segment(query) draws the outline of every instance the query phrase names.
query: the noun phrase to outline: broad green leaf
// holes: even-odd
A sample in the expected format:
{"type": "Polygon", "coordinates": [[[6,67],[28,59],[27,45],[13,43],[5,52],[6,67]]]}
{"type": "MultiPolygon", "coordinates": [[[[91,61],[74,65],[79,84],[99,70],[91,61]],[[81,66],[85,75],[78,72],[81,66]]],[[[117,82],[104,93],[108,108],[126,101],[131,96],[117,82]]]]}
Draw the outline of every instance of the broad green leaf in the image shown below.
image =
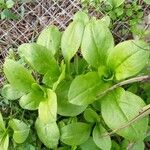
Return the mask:
{"type": "Polygon", "coordinates": [[[13,87],[9,84],[5,84],[7,85],[4,85],[2,89],[2,93],[1,93],[3,97],[9,100],[15,100],[19,98],[25,94],[26,93],[21,92],[13,87]]]}
{"type": "Polygon", "coordinates": [[[104,16],[101,20],[103,22],[108,26],[106,27],[109,27],[111,20],[109,16],[108,15],[104,16]]]}
{"type": "Polygon", "coordinates": [[[7,135],[1,138],[0,139],[0,150],[8,150],[9,142],[9,135],[7,133],[7,135]]]}
{"type": "Polygon", "coordinates": [[[109,29],[105,23],[102,22],[104,21],[98,20],[92,20],[91,22],[86,25],[84,33],[81,47],[81,51],[83,56],[88,63],[93,66],[97,68],[102,64],[105,64],[106,62],[106,58],[109,52],[110,48],[113,48],[114,44],[114,40],[112,35],[109,29]]]}
{"type": "Polygon", "coordinates": [[[85,110],[86,106],[80,106],[69,103],[68,98],[68,93],[71,82],[72,81],[67,81],[65,80],[61,82],[58,86],[56,90],[57,98],[58,108],[58,112],[56,112],[60,115],[65,116],[74,116],[78,115],[85,110]]]}
{"type": "Polygon", "coordinates": [[[86,142],[80,145],[80,149],[83,150],[100,150],[96,145],[94,142],[92,137],[90,137],[86,142]]]}
{"type": "Polygon", "coordinates": [[[53,55],[54,55],[58,52],[60,48],[61,38],[61,33],[57,27],[55,26],[49,26],[43,30],[40,34],[37,40],[37,44],[41,45],[45,47],[49,50],[50,50],[53,55]]]}
{"type": "Polygon", "coordinates": [[[39,105],[41,101],[45,100],[43,91],[42,91],[39,89],[31,89],[33,90],[29,93],[21,97],[19,102],[20,106],[24,109],[30,110],[34,110],[38,109],[39,105]]]}
{"type": "Polygon", "coordinates": [[[18,91],[27,93],[31,91],[31,85],[36,82],[35,81],[29,71],[20,64],[19,63],[14,61],[15,60],[7,59],[6,58],[4,65],[4,72],[6,76],[6,77],[13,88],[16,88],[17,90],[18,91]]]}
{"type": "Polygon", "coordinates": [[[114,71],[116,79],[119,80],[121,80],[137,74],[138,73],[144,68],[148,61],[150,53],[148,44],[145,43],[141,41],[129,40],[121,43],[120,43],[111,50],[108,57],[107,62],[109,68],[113,71],[114,71]]]}
{"type": "Polygon", "coordinates": [[[106,129],[100,124],[96,124],[98,125],[95,125],[93,132],[93,139],[95,143],[100,149],[105,150],[110,150],[111,148],[111,140],[109,135],[104,137],[101,136],[106,133],[107,133],[106,129]]]}
{"type": "Polygon", "coordinates": [[[83,34],[84,30],[84,26],[83,22],[77,21],[73,21],[66,29],[63,34],[62,36],[61,45],[62,53],[64,58],[68,63],[74,55],[75,55],[79,48],[81,44],[83,34]]]}
{"type": "Polygon", "coordinates": [[[85,25],[89,22],[89,18],[87,14],[85,12],[79,11],[74,15],[73,20],[73,21],[77,21],[85,23],[83,24],[85,25]]]}
{"type": "Polygon", "coordinates": [[[75,78],[71,84],[68,95],[69,102],[76,105],[84,105],[84,106],[92,103],[96,100],[95,97],[96,97],[98,93],[102,92],[110,86],[109,83],[104,82],[99,76],[97,72],[90,72],[84,75],[80,75],[75,78]]]}
{"type": "Polygon", "coordinates": [[[95,122],[99,122],[100,121],[100,117],[99,116],[93,109],[89,108],[87,108],[84,112],[84,117],[86,120],[87,121],[92,123],[95,122]]]}
{"type": "Polygon", "coordinates": [[[124,3],[126,1],[124,0],[107,0],[109,4],[110,3],[112,6],[113,7],[118,7],[124,3]]]}
{"type": "Polygon", "coordinates": [[[4,132],[5,132],[5,124],[3,120],[3,118],[1,112],[0,113],[0,139],[2,137],[4,132]]]}
{"type": "Polygon", "coordinates": [[[60,129],[61,135],[61,141],[66,144],[68,145],[72,145],[73,146],[79,145],[83,143],[88,140],[88,139],[90,135],[91,129],[91,125],[85,123],[79,122],[75,123],[72,123],[63,127],[60,129]]]}
{"type": "Polygon", "coordinates": [[[9,125],[13,130],[13,139],[14,139],[16,143],[23,143],[27,138],[29,134],[30,127],[26,124],[20,120],[16,119],[13,119],[9,121],[9,125]]]}
{"type": "Polygon", "coordinates": [[[55,122],[57,119],[57,100],[56,93],[49,89],[47,91],[47,96],[44,100],[40,102],[38,110],[39,114],[39,118],[42,122],[43,123],[47,124],[53,122],[55,122]]]}
{"type": "Polygon", "coordinates": [[[39,45],[35,43],[25,43],[27,44],[23,44],[18,48],[20,56],[24,58],[36,71],[43,75],[44,75],[48,72],[50,72],[49,74],[54,76],[50,77],[53,78],[56,76],[59,76],[59,68],[57,63],[54,57],[50,51],[46,48],[43,46],[39,45]]]}
{"type": "MultiPolygon", "coordinates": [[[[134,94],[130,92],[126,91],[122,88],[119,88],[111,92],[102,98],[101,104],[101,108],[102,116],[105,122],[108,126],[108,127],[112,129],[112,130],[121,128],[124,125],[130,121],[136,116],[138,115],[141,110],[145,105],[144,101],[141,98],[134,94]]],[[[132,141],[143,140],[146,134],[148,127],[148,117],[145,117],[140,120],[133,123],[127,127],[121,129],[117,131],[117,133],[127,139],[132,141]]]]}
{"type": "Polygon", "coordinates": [[[57,125],[56,122],[46,124],[44,123],[38,118],[35,123],[35,127],[39,138],[44,145],[49,148],[55,149],[57,147],[59,138],[60,136],[59,130],[57,125]]]}

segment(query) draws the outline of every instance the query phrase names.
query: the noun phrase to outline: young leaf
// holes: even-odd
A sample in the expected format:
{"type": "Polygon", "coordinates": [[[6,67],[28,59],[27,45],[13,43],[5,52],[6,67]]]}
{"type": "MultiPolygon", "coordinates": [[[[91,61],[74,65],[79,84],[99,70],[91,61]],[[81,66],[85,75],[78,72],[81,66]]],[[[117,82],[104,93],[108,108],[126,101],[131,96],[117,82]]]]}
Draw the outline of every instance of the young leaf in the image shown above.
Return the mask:
{"type": "Polygon", "coordinates": [[[57,125],[56,122],[46,124],[44,123],[38,118],[35,123],[35,127],[37,131],[38,136],[39,138],[45,146],[49,148],[54,149],[57,147],[59,138],[60,136],[59,130],[57,125]]]}
{"type": "Polygon", "coordinates": [[[16,61],[10,59],[6,59],[4,65],[4,72],[6,76],[6,77],[13,88],[14,88],[18,91],[20,92],[24,92],[27,93],[31,91],[31,85],[36,82],[35,81],[32,76],[27,69],[22,66],[22,65],[17,62],[14,62],[16,61]]]}
{"type": "Polygon", "coordinates": [[[86,120],[87,121],[92,123],[97,122],[101,121],[100,120],[100,117],[99,116],[93,109],[89,108],[87,108],[84,112],[84,117],[86,120]]]}
{"type": "Polygon", "coordinates": [[[3,97],[9,100],[15,100],[19,98],[25,94],[26,93],[21,92],[13,87],[9,84],[5,84],[7,85],[4,85],[2,89],[2,93],[1,93],[3,97]]]}
{"type": "MultiPolygon", "coordinates": [[[[103,99],[101,102],[101,108],[102,116],[106,124],[113,130],[119,128],[120,128],[131,120],[136,116],[138,115],[140,111],[145,105],[142,99],[134,94],[127,91],[123,91],[125,90],[121,88],[119,88],[115,90],[103,97],[103,99]]],[[[117,133],[118,134],[129,140],[134,141],[139,140],[143,140],[147,131],[148,125],[148,117],[145,117],[140,120],[133,123],[127,127],[125,128],[120,129],[117,133]]]]}
{"type": "Polygon", "coordinates": [[[116,72],[115,73],[115,76],[117,80],[121,80],[129,77],[135,75],[143,69],[147,63],[149,59],[150,51],[148,50],[149,48],[148,44],[145,43],[141,41],[128,40],[128,41],[123,42],[119,44],[114,48],[110,51],[107,61],[108,67],[110,67],[112,71],[116,72]]]}
{"type": "Polygon", "coordinates": [[[9,142],[9,135],[7,133],[7,135],[1,138],[0,139],[0,149],[3,150],[8,150],[9,142]]]}
{"type": "Polygon", "coordinates": [[[80,149],[83,150],[100,150],[99,147],[98,148],[94,142],[92,137],[90,137],[86,142],[80,145],[80,149]]]}
{"type": "Polygon", "coordinates": [[[20,106],[24,109],[30,110],[34,110],[38,109],[39,105],[41,101],[45,100],[43,91],[42,91],[39,89],[31,89],[33,90],[29,93],[21,97],[19,102],[20,106]]]}
{"type": "Polygon", "coordinates": [[[56,93],[49,89],[47,91],[47,98],[40,102],[38,112],[39,110],[39,119],[43,122],[41,123],[47,124],[53,122],[55,122],[57,119],[57,100],[56,93]]]}
{"type": "Polygon", "coordinates": [[[106,24],[104,23],[100,20],[93,20],[88,24],[86,25],[84,33],[81,47],[81,51],[83,56],[88,63],[93,66],[97,68],[102,64],[102,65],[106,63],[106,58],[108,54],[110,47],[111,49],[114,45],[114,40],[112,35],[106,24]]]}
{"type": "Polygon", "coordinates": [[[75,21],[71,23],[64,32],[62,36],[61,45],[62,53],[64,58],[68,63],[74,55],[75,55],[79,48],[81,44],[83,34],[84,30],[84,26],[83,22],[77,21],[75,21]]]}
{"type": "Polygon", "coordinates": [[[103,132],[104,133],[107,133],[106,129],[100,124],[98,124],[94,127],[93,134],[93,139],[95,143],[100,149],[105,150],[110,150],[111,148],[111,140],[109,135],[104,137],[102,137],[103,132]]]}
{"type": "Polygon", "coordinates": [[[110,85],[109,83],[105,83],[99,76],[97,72],[90,72],[84,75],[80,75],[75,78],[71,84],[68,95],[69,102],[76,105],[83,105],[85,106],[94,102],[95,100],[96,95],[101,92],[108,88],[110,85]]]}
{"type": "Polygon", "coordinates": [[[80,106],[69,103],[68,98],[68,93],[71,82],[72,81],[67,81],[65,80],[61,82],[58,86],[56,90],[57,96],[58,110],[58,114],[64,116],[74,116],[78,115],[85,110],[86,106],[80,106]]]}
{"type": "Polygon", "coordinates": [[[118,7],[123,4],[125,0],[107,0],[109,4],[110,3],[112,6],[113,7],[118,7]]]}
{"type": "Polygon", "coordinates": [[[54,55],[59,51],[60,47],[61,36],[61,32],[59,30],[56,26],[49,26],[43,30],[40,34],[37,40],[37,44],[41,45],[45,47],[49,50],[50,50],[53,55],[54,55]]]}
{"type": "Polygon", "coordinates": [[[79,145],[83,143],[88,140],[88,139],[90,135],[91,130],[91,126],[90,125],[85,123],[78,122],[76,123],[72,123],[61,128],[60,133],[61,131],[61,141],[66,144],[69,145],[70,145],[74,146],[79,145]]]}
{"type": "Polygon", "coordinates": [[[13,119],[9,121],[9,125],[13,130],[14,131],[13,134],[13,139],[14,139],[16,143],[23,143],[27,138],[29,134],[29,130],[30,130],[29,126],[25,124],[25,123],[20,120],[17,119],[13,119]]]}
{"type": "Polygon", "coordinates": [[[30,43],[26,44],[23,44],[18,48],[20,56],[24,58],[37,72],[43,75],[45,75],[48,71],[50,72],[49,74],[54,76],[50,77],[52,78],[56,76],[59,76],[59,68],[57,63],[54,57],[50,51],[46,48],[43,46],[39,45],[35,43],[30,43]]]}
{"type": "Polygon", "coordinates": [[[89,22],[89,18],[87,14],[81,11],[79,11],[74,15],[73,20],[73,21],[77,21],[85,23],[83,24],[85,25],[89,22]]]}

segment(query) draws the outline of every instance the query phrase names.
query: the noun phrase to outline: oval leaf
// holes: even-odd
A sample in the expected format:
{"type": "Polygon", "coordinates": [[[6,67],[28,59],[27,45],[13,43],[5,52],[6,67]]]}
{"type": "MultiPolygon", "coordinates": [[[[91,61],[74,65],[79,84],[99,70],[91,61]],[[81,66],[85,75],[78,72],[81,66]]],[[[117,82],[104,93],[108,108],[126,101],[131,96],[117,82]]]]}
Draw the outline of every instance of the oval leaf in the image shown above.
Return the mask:
{"type": "Polygon", "coordinates": [[[65,126],[61,128],[61,141],[66,144],[69,145],[76,146],[74,145],[79,145],[83,143],[88,140],[88,139],[90,135],[91,130],[91,126],[90,125],[85,123],[77,122],[78,123],[73,123],[65,126]]]}
{"type": "Polygon", "coordinates": [[[102,137],[102,134],[107,133],[106,129],[102,126],[103,125],[98,124],[94,127],[93,134],[93,139],[95,143],[100,149],[105,150],[110,150],[111,148],[111,140],[109,135],[104,137],[102,137]]]}
{"type": "Polygon", "coordinates": [[[143,69],[148,62],[150,53],[148,44],[145,43],[141,41],[128,40],[130,41],[126,41],[119,44],[114,48],[111,51],[108,57],[107,61],[108,67],[110,67],[112,71],[116,72],[115,73],[115,76],[117,80],[121,80],[137,74],[138,73],[143,69]]]}
{"type": "Polygon", "coordinates": [[[45,47],[49,50],[50,50],[53,55],[55,55],[58,51],[60,49],[61,33],[57,27],[55,26],[50,26],[46,28],[45,28],[40,34],[37,40],[37,44],[41,45],[45,47]]]}
{"type": "Polygon", "coordinates": [[[74,55],[75,55],[78,50],[80,46],[84,30],[84,26],[83,22],[77,21],[75,21],[71,23],[64,32],[62,36],[61,45],[62,52],[63,56],[68,63],[74,55]]]}
{"type": "Polygon", "coordinates": [[[44,123],[38,118],[36,121],[35,126],[37,133],[39,138],[46,147],[54,149],[57,147],[59,138],[60,136],[58,127],[56,123],[56,122],[46,124],[44,123]]]}
{"type": "Polygon", "coordinates": [[[3,150],[8,150],[9,142],[9,135],[8,134],[4,137],[0,138],[0,149],[3,150]]]}
{"type": "MultiPolygon", "coordinates": [[[[105,122],[112,130],[121,128],[124,125],[134,118],[134,117],[138,115],[140,111],[145,105],[143,100],[139,97],[127,91],[124,91],[124,89],[120,88],[117,89],[108,94],[104,97],[103,98],[101,102],[101,106],[102,116],[105,122]]],[[[148,125],[148,117],[145,117],[140,120],[133,123],[127,127],[119,130],[117,133],[118,134],[126,138],[127,139],[132,141],[143,140],[147,131],[148,125]]]]}
{"type": "Polygon", "coordinates": [[[18,48],[20,56],[24,58],[37,72],[44,75],[45,74],[49,71],[50,72],[49,74],[54,76],[52,78],[56,76],[59,76],[59,68],[57,63],[54,57],[50,51],[46,48],[43,46],[39,45],[35,43],[29,43],[27,44],[23,44],[18,48]]]}
{"type": "Polygon", "coordinates": [[[6,84],[8,85],[4,85],[2,89],[2,93],[1,93],[3,97],[9,100],[15,100],[19,98],[25,94],[25,93],[19,91],[21,90],[18,90],[10,85],[11,84],[6,84]]]}
{"type": "Polygon", "coordinates": [[[86,25],[84,33],[81,47],[81,51],[83,56],[88,63],[93,66],[97,68],[102,64],[105,64],[106,62],[106,58],[108,54],[110,47],[111,49],[114,45],[114,42],[113,37],[111,33],[106,24],[99,20],[95,21],[96,20],[92,20],[89,24],[86,25]]]}
{"type": "Polygon", "coordinates": [[[22,66],[22,65],[17,62],[14,62],[16,61],[10,59],[6,59],[4,65],[4,72],[6,76],[6,77],[13,88],[16,88],[19,92],[23,92],[27,93],[31,91],[31,85],[36,82],[35,81],[27,69],[22,66]]]}
{"type": "Polygon", "coordinates": [[[21,120],[15,119],[13,119],[9,121],[9,126],[12,128],[14,132],[13,133],[13,139],[14,139],[16,143],[23,143],[27,138],[29,134],[29,130],[30,130],[29,126],[28,126],[23,122],[21,120]]]}
{"type": "Polygon", "coordinates": [[[90,72],[84,75],[80,75],[75,78],[71,84],[68,95],[69,101],[71,103],[77,105],[85,105],[83,106],[93,103],[96,99],[94,98],[98,95],[97,94],[103,91],[108,88],[109,85],[110,87],[109,83],[102,81],[97,72],[90,72]]]}

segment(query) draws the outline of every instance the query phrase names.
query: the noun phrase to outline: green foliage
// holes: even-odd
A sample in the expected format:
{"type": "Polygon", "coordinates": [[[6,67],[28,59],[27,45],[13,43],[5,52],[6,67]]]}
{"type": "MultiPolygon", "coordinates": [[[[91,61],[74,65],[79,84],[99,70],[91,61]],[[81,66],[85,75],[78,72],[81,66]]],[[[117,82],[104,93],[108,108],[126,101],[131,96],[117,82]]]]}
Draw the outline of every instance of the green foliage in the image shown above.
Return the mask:
{"type": "MultiPolygon", "coordinates": [[[[7,115],[2,110],[3,118],[0,114],[0,149],[37,149],[70,150],[96,150],[100,149],[105,150],[116,149],[120,150],[120,144],[127,148],[130,143],[136,143],[135,148],[144,146],[142,142],[147,136],[148,124],[148,117],[150,106],[145,104],[144,99],[148,105],[147,95],[137,93],[138,88],[134,89],[133,85],[122,86],[122,85],[144,80],[149,79],[149,76],[136,77],[126,80],[127,78],[138,75],[146,66],[149,61],[149,57],[150,53],[148,44],[143,41],[137,40],[129,40],[115,45],[113,37],[108,27],[109,22],[108,18],[99,19],[89,18],[84,12],[77,12],[74,17],[73,21],[69,25],[66,30],[62,33],[55,26],[50,26],[42,31],[36,43],[29,43],[23,44],[18,48],[19,56],[15,61],[14,57],[6,58],[4,65],[4,72],[8,82],[3,88],[1,92],[2,98],[5,103],[10,99],[11,111],[7,115]],[[130,142],[122,144],[120,138],[130,142]]],[[[145,92],[149,91],[148,83],[140,87],[145,92]]]]}

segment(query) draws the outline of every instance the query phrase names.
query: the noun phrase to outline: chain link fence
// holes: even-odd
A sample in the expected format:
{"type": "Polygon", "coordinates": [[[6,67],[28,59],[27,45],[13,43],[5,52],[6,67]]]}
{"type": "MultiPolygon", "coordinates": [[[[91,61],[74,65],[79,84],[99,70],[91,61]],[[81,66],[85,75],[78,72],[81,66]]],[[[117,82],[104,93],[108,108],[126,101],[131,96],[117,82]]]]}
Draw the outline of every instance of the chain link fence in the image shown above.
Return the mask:
{"type": "MultiPolygon", "coordinates": [[[[0,20],[0,51],[1,49],[0,58],[0,68],[2,68],[2,66],[4,59],[7,55],[9,47],[10,48],[17,48],[18,46],[19,45],[23,43],[35,41],[41,30],[48,25],[52,24],[57,26],[61,29],[59,30],[64,30],[72,18],[75,13],[76,12],[82,9],[81,5],[79,1],[80,0],[34,0],[34,1],[27,3],[20,3],[15,5],[12,9],[12,11],[16,13],[21,18],[18,20],[0,20]]],[[[127,25],[121,22],[117,21],[115,27],[112,32],[113,32],[114,38],[118,40],[119,42],[128,39],[130,34],[130,31],[127,25]],[[120,31],[119,33],[120,29],[125,29],[126,33],[124,34],[123,35],[120,31]]],[[[89,14],[96,17],[100,17],[104,14],[97,12],[91,9],[89,14]]],[[[146,16],[150,13],[150,7],[148,6],[143,6],[143,10],[146,16]]],[[[1,86],[4,79],[2,73],[0,76],[0,86],[1,86]]]]}

